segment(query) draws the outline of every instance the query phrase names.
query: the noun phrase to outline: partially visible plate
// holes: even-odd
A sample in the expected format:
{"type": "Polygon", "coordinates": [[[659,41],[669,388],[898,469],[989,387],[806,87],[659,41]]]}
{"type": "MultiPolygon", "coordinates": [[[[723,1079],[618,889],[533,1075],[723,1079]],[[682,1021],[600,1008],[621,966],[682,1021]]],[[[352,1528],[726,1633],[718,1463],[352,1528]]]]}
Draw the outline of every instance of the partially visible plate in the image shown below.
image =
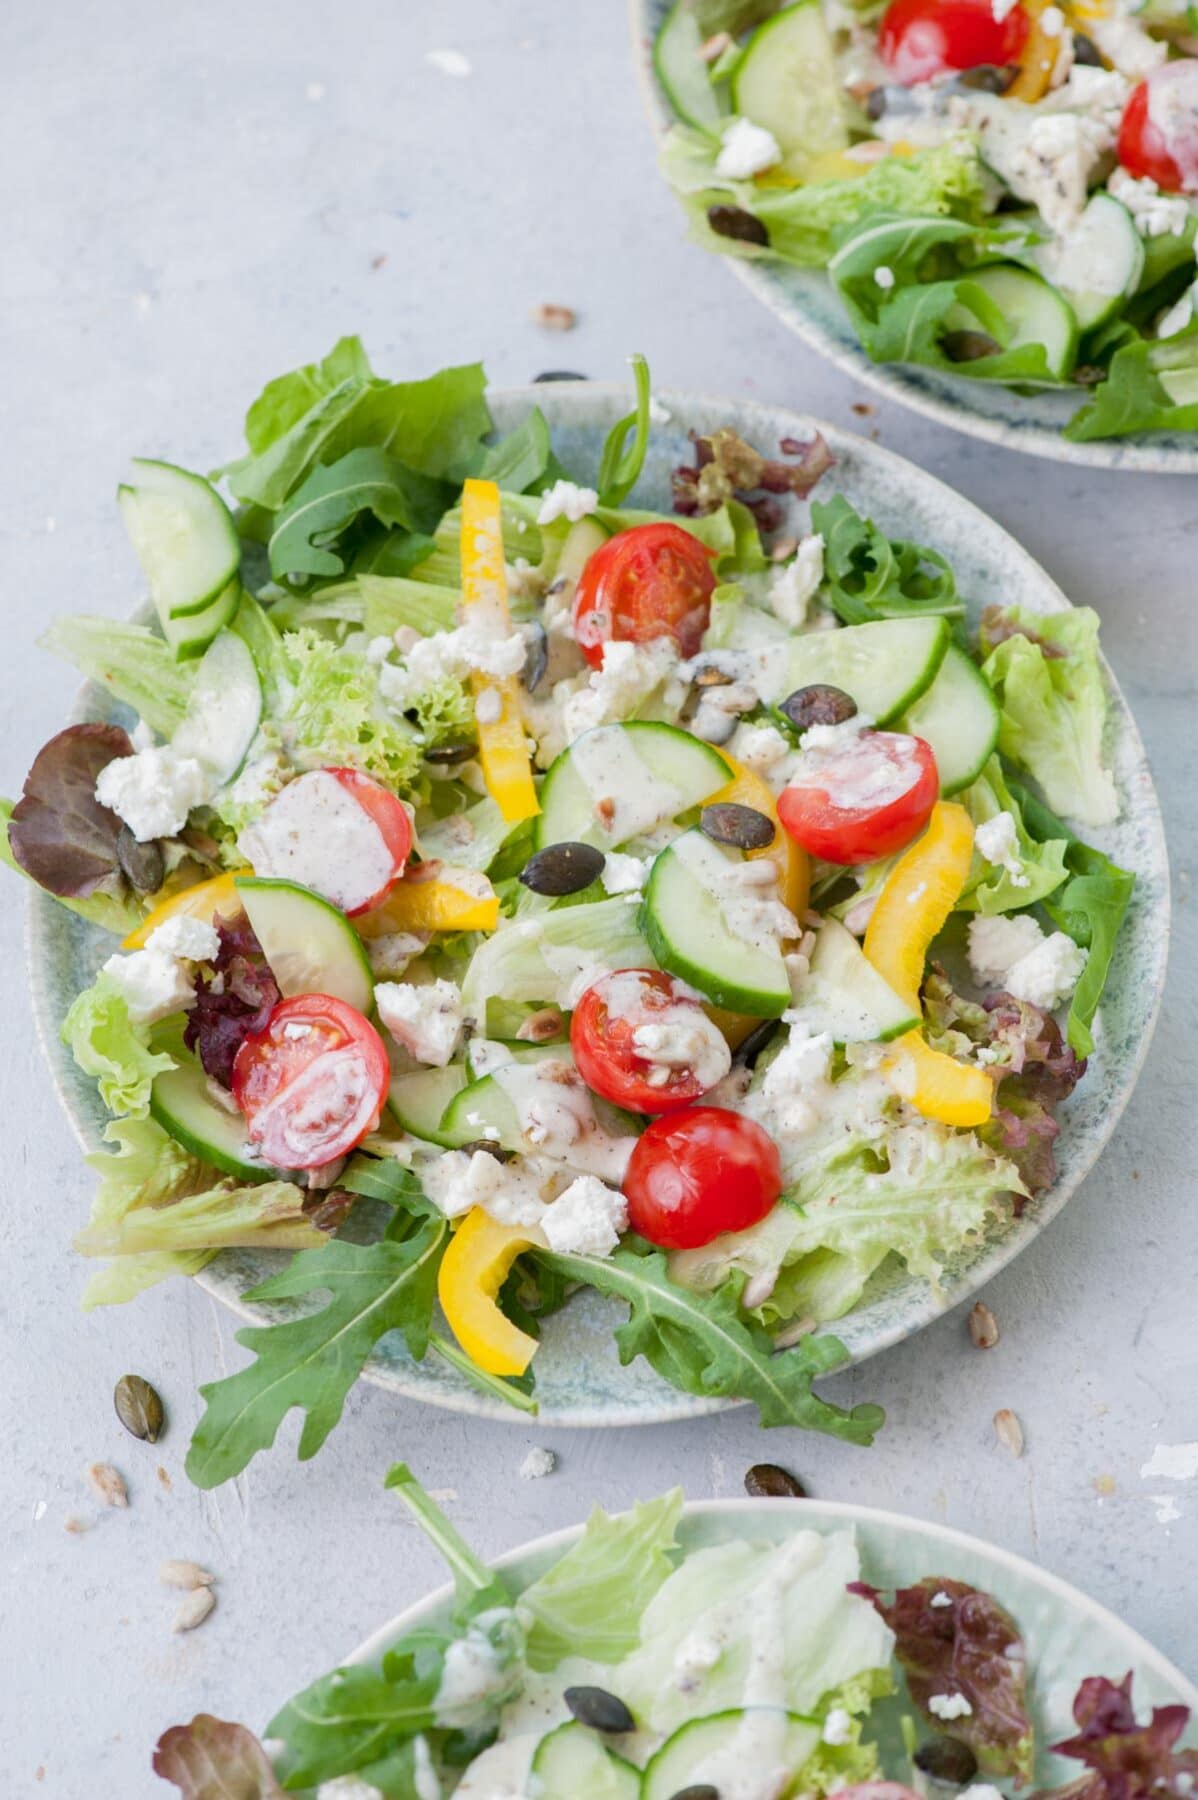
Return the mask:
{"type": "MultiPolygon", "coordinates": [[[[1169,882],[1162,820],[1140,736],[1110,671],[1109,755],[1122,804],[1118,824],[1089,836],[1122,865],[1138,872],[1137,889],[1118,944],[1102,1013],[1100,1043],[1087,1075],[1062,1110],[1058,1181],[969,1262],[947,1270],[941,1294],[894,1268],[878,1272],[860,1308],[831,1327],[857,1363],[907,1337],[971,1295],[1036,1237],[1077,1189],[1115,1128],[1146,1054],[1163,987],[1169,928],[1169,882]]],[[[889,451],[818,420],[761,404],[663,392],[670,422],[656,427],[635,502],[670,510],[670,471],[693,453],[688,433],[729,425],[767,451],[785,436],[804,439],[821,430],[838,462],[824,483],[893,535],[928,544],[948,557],[975,619],[986,601],[998,599],[1050,614],[1070,605],[1058,587],[1008,533],[955,491],[889,451]]],[[[611,1334],[624,1309],[585,1292],[547,1323],[535,1366],[541,1422],[561,1426],[649,1424],[722,1410],[729,1402],[687,1396],[668,1386],[641,1361],[621,1369],[611,1334]]],[[[27,943],[34,1010],[41,1041],[67,1115],[86,1150],[98,1148],[106,1118],[93,1083],[78,1070],[58,1035],[62,1017],[112,948],[111,940],[35,889],[30,896],[27,943]]],[[[539,404],[565,466],[580,473],[596,469],[605,432],[628,408],[627,390],[593,383],[553,383],[489,395],[498,429],[508,429],[539,404]]],[[[365,1370],[366,1378],[400,1394],[456,1410],[519,1422],[521,1415],[479,1393],[433,1354],[416,1364],[395,1332],[382,1339],[365,1370]]],[[[228,1250],[196,1277],[206,1289],[249,1321],[268,1324],[306,1309],[298,1303],[250,1304],[244,1294],[277,1266],[277,1254],[228,1250]]],[[[122,716],[104,691],[89,683],[80,693],[75,719],[122,716]]]]}
{"type": "MultiPolygon", "coordinates": [[[[1178,1703],[1192,1708],[1190,1743],[1198,1720],[1198,1688],[1151,1645],[1109,1611],[1062,1580],[1015,1555],[945,1526],[859,1505],[809,1501],[748,1499],[688,1503],[678,1529],[682,1547],[692,1550],[738,1538],[775,1543],[802,1528],[826,1532],[855,1527],[864,1579],[881,1588],[907,1585],[932,1575],[966,1582],[995,1596],[1017,1620],[1027,1648],[1030,1701],[1037,1742],[1034,1788],[1052,1787],[1077,1777],[1079,1765],[1051,1755],[1045,1747],[1074,1734],[1070,1703],[1084,1677],[1101,1674],[1117,1682],[1131,1669],[1137,1717],[1145,1718],[1150,1707],[1178,1703]]],[[[449,1585],[401,1612],[346,1658],[349,1663],[377,1663],[401,1634],[419,1628],[446,1629],[454,1590],[449,1585]]],[[[579,1526],[539,1538],[497,1559],[494,1565],[523,1588],[582,1535],[579,1526]]],[[[903,1692],[872,1712],[870,1733],[882,1746],[884,1762],[897,1772],[905,1768],[897,1717],[910,1707],[903,1692]]]]}
{"type": "MultiPolygon", "coordinates": [[[[1049,459],[1086,466],[1151,473],[1190,474],[1198,472],[1198,433],[1154,432],[1132,439],[1071,442],[1060,433],[1082,402],[1081,390],[1070,393],[1046,390],[1021,395],[997,382],[965,379],[912,365],[874,363],[862,348],[829,279],[820,271],[801,269],[778,262],[720,258],[749,291],[806,343],[843,371],[926,417],[982,440],[1049,459]]],[[[635,64],[644,103],[657,138],[676,119],[658,81],[652,55],[656,35],[674,0],[627,0],[635,64]]]]}

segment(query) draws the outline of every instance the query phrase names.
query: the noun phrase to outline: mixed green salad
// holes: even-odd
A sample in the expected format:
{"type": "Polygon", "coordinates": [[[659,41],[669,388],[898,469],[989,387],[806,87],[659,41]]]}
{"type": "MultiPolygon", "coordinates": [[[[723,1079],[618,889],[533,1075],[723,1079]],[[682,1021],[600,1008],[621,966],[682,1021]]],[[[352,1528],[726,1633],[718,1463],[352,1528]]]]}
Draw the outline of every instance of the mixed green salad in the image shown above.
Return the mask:
{"type": "Polygon", "coordinates": [[[203,1487],[231,1478],[302,1408],[301,1458],[321,1447],[373,1347],[390,1331],[529,1413],[541,1323],[587,1287],[624,1304],[616,1345],[689,1394],[752,1400],[764,1423],[808,1426],[868,1444],[881,1411],[830,1405],[811,1388],[846,1352],[820,1325],[844,1315],[896,1264],[934,1287],[1053,1181],[1057,1109],[1084,1073],[1113,947],[1135,881],[1060,819],[1103,827],[1119,807],[1102,749],[1106,701],[1093,612],[1034,615],[995,595],[975,635],[951,568],[935,549],[889,538],[836,492],[833,458],[819,437],[766,454],[725,429],[695,440],[668,516],[627,508],[651,430],[648,372],[636,358],[637,402],[606,442],[592,486],[560,466],[538,409],[496,442],[477,365],[404,384],[374,376],[354,339],[319,363],[273,380],[249,409],[246,453],[211,479],[159,462],[137,462],[119,503],[155,605],[153,625],[63,617],[45,641],[108,690],[125,721],[70,725],[39,752],[7,824],[8,859],[71,910],[120,939],[93,948],[95,976],[70,1005],[61,1033],[110,1114],[92,1214],[75,1247],[101,1262],[84,1304],[120,1302],[233,1246],[297,1252],[250,1297],[326,1302],[239,1333],[254,1361],[209,1388],[187,1467],[203,1487]]]}
{"type": "MultiPolygon", "coordinates": [[[[777,1541],[756,1540],[751,1523],[725,1541],[683,1551],[676,1538],[683,1497],[677,1490],[613,1518],[596,1509],[578,1540],[524,1585],[482,1565],[402,1464],[387,1479],[447,1560],[456,1595],[448,1626],[408,1629],[376,1661],[342,1667],[309,1685],[270,1720],[264,1747],[246,1727],[204,1715],[163,1734],[153,1768],[191,1800],[218,1794],[268,1800],[301,1790],[329,1800],[690,1800],[785,1800],[798,1795],[849,1800],[1002,1800],[1003,1788],[1027,1787],[1040,1752],[1033,1714],[1061,1716],[1066,1697],[1034,1690],[1037,1647],[996,1596],[933,1570],[910,1586],[886,1593],[864,1581],[855,1529],[813,1530],[796,1509],[794,1529],[777,1541]]],[[[1076,1732],[1051,1750],[1082,1765],[1077,1779],[1040,1794],[1067,1800],[1186,1800],[1198,1774],[1198,1750],[1180,1748],[1190,1709],[1174,1703],[1136,1720],[1130,1673],[1084,1679],[1072,1700],[1076,1732]]]]}
{"type": "Polygon", "coordinates": [[[674,0],[655,41],[655,73],[677,120],[664,139],[661,162],[700,242],[722,253],[826,270],[865,352],[874,362],[912,364],[1021,389],[1056,388],[1085,399],[1063,430],[1072,441],[1112,438],[1158,429],[1198,431],[1198,275],[1194,246],[1198,189],[1198,24],[1186,0],[810,0],[674,0]]]}

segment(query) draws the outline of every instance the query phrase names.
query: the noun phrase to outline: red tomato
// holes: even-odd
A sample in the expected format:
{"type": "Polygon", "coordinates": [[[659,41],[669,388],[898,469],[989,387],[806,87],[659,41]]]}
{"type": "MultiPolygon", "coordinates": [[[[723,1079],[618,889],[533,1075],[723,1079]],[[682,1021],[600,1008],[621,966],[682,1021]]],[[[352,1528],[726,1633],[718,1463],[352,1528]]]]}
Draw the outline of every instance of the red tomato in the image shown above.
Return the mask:
{"type": "Polygon", "coordinates": [[[267,1163],[282,1169],[315,1169],[352,1150],[375,1125],[389,1086],[390,1070],[386,1051],[376,1029],[353,1007],[329,995],[306,994],[278,1002],[263,1031],[244,1040],[233,1064],[232,1093],[247,1121],[247,1135],[267,1163]]]}
{"type": "Polygon", "coordinates": [[[641,642],[672,635],[684,657],[697,655],[710,615],[710,598],[717,581],[711,566],[713,553],[682,527],[667,522],[634,527],[607,540],[589,558],[579,579],[573,607],[574,636],[587,660],[595,669],[602,666],[603,646],[610,639],[641,642]]]}
{"type": "Polygon", "coordinates": [[[1117,152],[1120,163],[1135,177],[1152,179],[1164,192],[1198,192],[1198,59],[1188,58],[1161,66],[1133,90],[1123,114],[1118,137],[1117,152]]]}
{"type": "Polygon", "coordinates": [[[366,899],[346,909],[349,916],[355,916],[381,903],[403,874],[412,844],[411,820],[406,808],[396,796],[373,779],[351,768],[337,767],[324,771],[336,779],[353,797],[380,832],[393,861],[393,871],[383,886],[366,899]]]}
{"type": "Polygon", "coordinates": [[[939,779],[934,753],[926,741],[905,733],[863,731],[833,748],[804,751],[787,787],[777,801],[780,823],[801,846],[824,861],[844,865],[870,862],[902,848],[923,830],[939,795],[939,779]]]}
{"type": "Polygon", "coordinates": [[[888,69],[901,85],[914,85],[949,71],[970,69],[983,65],[1002,66],[1019,61],[1028,35],[1029,20],[1021,5],[1015,3],[1001,20],[996,19],[992,0],[891,0],[879,27],[879,52],[888,69]]]}
{"type": "Polygon", "coordinates": [[[656,971],[626,970],[603,976],[584,992],[571,1017],[571,1047],[576,1065],[589,1087],[603,1098],[626,1109],[647,1114],[667,1114],[693,1103],[729,1070],[730,1058],[725,1039],[697,1002],[681,991],[669,975],[656,971]],[[637,1050],[633,1033],[655,1024],[685,1035],[676,1049],[690,1060],[674,1064],[637,1050]]]}
{"type": "Polygon", "coordinates": [[[759,1125],[737,1113],[719,1107],[697,1107],[651,1122],[633,1149],[624,1183],[631,1227],[654,1244],[671,1250],[702,1247],[723,1233],[746,1229],[769,1213],[783,1187],[778,1147],[759,1125]]]}

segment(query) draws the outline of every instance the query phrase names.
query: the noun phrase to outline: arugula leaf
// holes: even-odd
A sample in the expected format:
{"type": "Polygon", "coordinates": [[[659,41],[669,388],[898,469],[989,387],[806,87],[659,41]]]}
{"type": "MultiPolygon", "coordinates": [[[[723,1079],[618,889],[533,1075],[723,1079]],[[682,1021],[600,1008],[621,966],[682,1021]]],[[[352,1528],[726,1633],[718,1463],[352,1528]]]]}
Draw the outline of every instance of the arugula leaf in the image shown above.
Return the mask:
{"type": "Polygon", "coordinates": [[[683,1503],[683,1492],[677,1487],[659,1498],[635,1505],[629,1513],[612,1518],[596,1506],[580,1539],[520,1595],[520,1612],[527,1621],[527,1658],[532,1669],[547,1672],[567,1655],[581,1655],[603,1663],[616,1663],[637,1647],[645,1607],[672,1572],[677,1526],[683,1503]]]}
{"type": "Polygon", "coordinates": [[[812,1391],[812,1380],[845,1364],[848,1354],[837,1338],[826,1335],[804,1337],[795,1347],[776,1353],[764,1328],[742,1316],[738,1304],[745,1277],[735,1274],[710,1293],[684,1289],[670,1279],[665,1257],[660,1251],[635,1249],[626,1243],[608,1258],[591,1258],[539,1251],[535,1257],[577,1281],[628,1303],[629,1319],[614,1333],[623,1365],[642,1354],[662,1377],[685,1393],[753,1401],[764,1425],[789,1425],[822,1431],[867,1446],[885,1419],[881,1407],[864,1403],[847,1411],[819,1399],[812,1391]]]}
{"type": "Polygon", "coordinates": [[[1119,867],[1101,852],[1077,839],[1046,805],[1013,780],[1008,785],[1018,800],[1028,832],[1041,843],[1063,838],[1067,845],[1063,859],[1071,877],[1044,906],[1055,924],[1088,951],[1086,966],[1072,997],[1066,1030],[1068,1044],[1081,1057],[1089,1056],[1095,1047],[1091,1027],[1107,981],[1117,938],[1135,887],[1136,875],[1119,867]]]}
{"type": "Polygon", "coordinates": [[[332,1296],[322,1310],[269,1326],[243,1329],[237,1340],[255,1353],[255,1361],[232,1376],[200,1388],[207,1405],[193,1437],[185,1465],[190,1479],[200,1488],[212,1488],[242,1471],[259,1450],[270,1447],[286,1414],[297,1405],[306,1415],[298,1452],[300,1461],[315,1455],[340,1419],[347,1395],[377,1341],[392,1328],[402,1330],[412,1356],[422,1358],[427,1348],[437,1270],[449,1235],[444,1218],[416,1220],[400,1215],[380,1242],[362,1246],[336,1240],[322,1249],[298,1253],[288,1267],[247,1294],[252,1301],[300,1297],[323,1288],[332,1296]]]}
{"type": "Polygon", "coordinates": [[[347,336],[340,339],[321,362],[310,364],[270,381],[250,407],[245,420],[245,436],[250,449],[259,455],[287,432],[316,404],[348,380],[368,380],[374,371],[358,336],[347,336]]]}
{"type": "Polygon", "coordinates": [[[284,1800],[284,1790],[279,1786],[264,1748],[245,1726],[199,1713],[188,1725],[169,1728],[159,1739],[151,1761],[154,1774],[178,1787],[184,1800],[284,1800]]]}
{"type": "Polygon", "coordinates": [[[532,1392],[533,1378],[531,1370],[524,1376],[509,1379],[490,1374],[482,1369],[455,1343],[434,1331],[429,1340],[432,1349],[481,1392],[530,1416],[539,1414],[539,1406],[532,1392]]]}
{"type": "Polygon", "coordinates": [[[478,1558],[404,1462],[392,1465],[384,1481],[384,1487],[395,1492],[449,1567],[455,1586],[454,1623],[460,1627],[490,1608],[511,1605],[511,1594],[504,1580],[478,1558]]]}
{"type": "Polygon", "coordinates": [[[611,428],[603,446],[597,480],[600,504],[605,507],[619,507],[632,490],[641,473],[647,451],[650,427],[650,379],[648,365],[643,355],[635,354],[630,358],[636,389],[636,404],[634,409],[611,428]],[[633,433],[631,445],[627,443],[629,431],[633,433]]]}
{"type": "Polygon", "coordinates": [[[1063,436],[1073,441],[1087,441],[1158,429],[1181,431],[1198,430],[1198,323],[1164,340],[1135,339],[1114,351],[1106,379],[1094,389],[1089,404],[1081,409],[1064,429],[1063,436]]]}
{"type": "Polygon", "coordinates": [[[361,514],[369,513],[383,525],[426,534],[432,531],[454,497],[453,486],[413,472],[383,450],[369,446],[353,450],[336,461],[315,467],[276,516],[269,541],[270,570],[277,580],[296,575],[333,576],[344,572],[345,561],[336,540],[361,514]]]}
{"type": "Polygon", "coordinates": [[[548,424],[539,408],[533,408],[522,422],[503,438],[488,448],[479,469],[480,477],[494,481],[500,488],[512,493],[524,493],[542,482],[554,461],[548,424]]]}
{"type": "Polygon", "coordinates": [[[965,606],[957,593],[955,578],[949,561],[933,549],[902,540],[892,540],[869,520],[863,519],[841,494],[826,502],[814,501],[811,508],[812,525],[824,538],[825,598],[846,625],[919,615],[965,616],[965,606]]]}

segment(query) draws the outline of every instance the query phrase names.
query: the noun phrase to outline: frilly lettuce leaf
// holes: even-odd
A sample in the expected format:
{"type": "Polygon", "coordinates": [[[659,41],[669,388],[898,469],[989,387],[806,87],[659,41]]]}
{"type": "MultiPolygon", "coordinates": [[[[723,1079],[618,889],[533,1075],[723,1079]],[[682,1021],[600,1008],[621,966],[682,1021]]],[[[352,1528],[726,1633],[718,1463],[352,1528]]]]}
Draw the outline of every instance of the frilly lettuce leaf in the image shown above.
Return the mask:
{"type": "Polygon", "coordinates": [[[359,651],[330,643],[308,627],[284,634],[284,647],[294,670],[295,686],[283,729],[295,761],[300,767],[352,766],[399,791],[411,788],[420,772],[420,748],[412,730],[387,712],[378,696],[377,674],[359,651]]]}
{"type": "Polygon", "coordinates": [[[988,608],[982,623],[982,647],[988,653],[981,669],[1001,708],[999,748],[1004,757],[1034,778],[1051,808],[1084,824],[1105,825],[1118,817],[1119,803],[1113,778],[1102,757],[1107,703],[1098,647],[1099,618],[1091,608],[1079,607],[1052,614],[1038,614],[1018,607],[988,608]]]}
{"type": "Polygon", "coordinates": [[[109,978],[102,974],[76,997],[62,1023],[61,1036],[82,1071],[96,1079],[104,1106],[116,1117],[144,1118],[148,1110],[151,1084],[155,1076],[175,1066],[170,1056],[150,1050],[148,1028],[132,1023],[126,1001],[109,978]]]}
{"type": "Polygon", "coordinates": [[[1182,1800],[1193,1793],[1198,1776],[1198,1749],[1175,1749],[1190,1719],[1190,1709],[1181,1703],[1152,1708],[1151,1719],[1143,1725],[1137,1720],[1131,1697],[1133,1677],[1130,1670],[1118,1684],[1100,1675],[1082,1681],[1072,1708],[1079,1730],[1074,1737],[1052,1746],[1054,1753],[1083,1762],[1089,1773],[1053,1793],[1062,1800],[1145,1800],[1151,1795],[1160,1800],[1182,1800]]]}
{"type": "Polygon", "coordinates": [[[1014,872],[986,862],[976,850],[970,877],[956,903],[955,910],[995,914],[1029,907],[1059,889],[1066,876],[1066,853],[1069,841],[1067,833],[1041,840],[1028,831],[1019,802],[1006,783],[998,756],[992,756],[975,782],[959,797],[977,826],[1005,811],[1011,814],[1015,824],[1017,843],[1015,856],[1022,881],[1017,885],[1014,872]]]}
{"type": "Polygon", "coordinates": [[[643,1610],[670,1574],[683,1495],[678,1488],[655,1500],[636,1504],[630,1512],[612,1517],[595,1507],[580,1540],[521,1594],[517,1608],[526,1625],[529,1664],[534,1670],[550,1670],[567,1655],[581,1655],[603,1663],[617,1663],[638,1645],[643,1610]]]}

